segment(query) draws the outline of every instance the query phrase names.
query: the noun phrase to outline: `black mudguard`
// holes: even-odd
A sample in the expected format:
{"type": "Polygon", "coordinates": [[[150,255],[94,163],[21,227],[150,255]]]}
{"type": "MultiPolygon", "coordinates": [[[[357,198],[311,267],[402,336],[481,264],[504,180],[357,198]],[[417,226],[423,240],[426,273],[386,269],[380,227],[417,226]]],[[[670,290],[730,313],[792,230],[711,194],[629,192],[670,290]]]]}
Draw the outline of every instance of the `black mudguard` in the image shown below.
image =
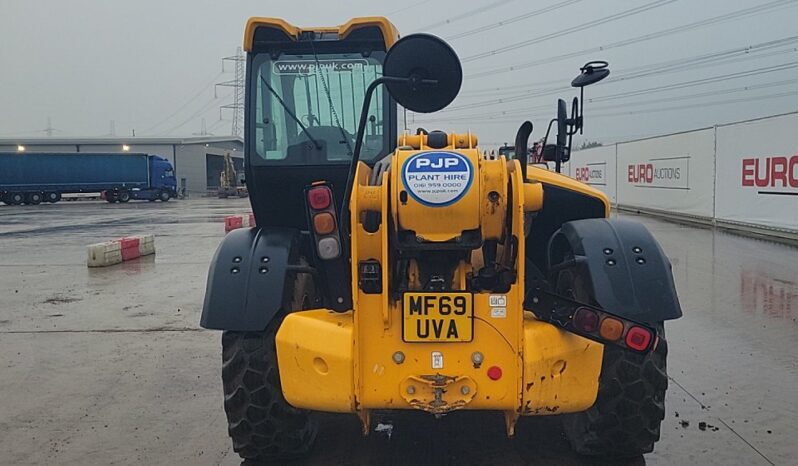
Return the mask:
{"type": "Polygon", "coordinates": [[[297,248],[299,233],[296,229],[274,228],[236,229],[228,233],[216,251],[210,267],[200,325],[204,328],[210,329],[244,331],[262,331],[282,307],[289,265],[297,248]]]}
{"type": "Polygon", "coordinates": [[[570,266],[586,271],[595,300],[606,311],[629,319],[651,324],[681,317],[682,312],[675,288],[670,262],[653,236],[642,224],[633,221],[614,219],[599,219],[595,218],[565,222],[552,237],[548,246],[548,267],[551,272],[570,266]]]}

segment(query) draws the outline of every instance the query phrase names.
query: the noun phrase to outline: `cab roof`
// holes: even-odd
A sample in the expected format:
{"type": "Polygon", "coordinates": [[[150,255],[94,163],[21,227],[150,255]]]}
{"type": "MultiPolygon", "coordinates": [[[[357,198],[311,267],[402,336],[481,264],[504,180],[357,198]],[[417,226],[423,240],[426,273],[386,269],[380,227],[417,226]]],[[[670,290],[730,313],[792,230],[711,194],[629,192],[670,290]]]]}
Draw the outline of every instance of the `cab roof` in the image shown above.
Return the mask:
{"type": "Polygon", "coordinates": [[[385,45],[387,51],[399,38],[399,33],[393,24],[386,17],[375,16],[373,17],[360,17],[352,19],[342,25],[333,27],[319,27],[299,28],[280,18],[260,17],[253,17],[248,20],[245,28],[244,41],[244,51],[252,52],[256,29],[267,28],[279,30],[296,41],[303,32],[330,33],[336,33],[343,40],[353,31],[366,28],[377,28],[381,31],[385,45]]]}

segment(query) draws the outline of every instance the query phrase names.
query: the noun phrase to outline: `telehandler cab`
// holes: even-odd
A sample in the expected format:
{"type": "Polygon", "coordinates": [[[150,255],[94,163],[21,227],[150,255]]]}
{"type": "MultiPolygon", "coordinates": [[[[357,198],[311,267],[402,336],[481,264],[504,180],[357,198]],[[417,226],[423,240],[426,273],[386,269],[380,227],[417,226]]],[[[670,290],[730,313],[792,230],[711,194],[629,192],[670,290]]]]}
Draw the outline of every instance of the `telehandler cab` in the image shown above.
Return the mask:
{"type": "MultiPolygon", "coordinates": [[[[527,165],[526,150],[511,159],[481,155],[474,133],[397,134],[397,103],[414,112],[435,112],[445,107],[457,96],[463,74],[455,52],[437,37],[417,33],[401,38],[385,17],[356,18],[338,27],[300,29],[280,19],[251,18],[243,36],[247,57],[245,148],[247,185],[258,227],[231,231],[218,248],[210,268],[201,326],[222,331],[224,406],[235,451],[250,461],[277,461],[307,453],[317,433],[312,411],[357,413],[367,434],[374,410],[422,410],[438,417],[456,410],[500,411],[512,436],[519,416],[563,415],[567,437],[575,450],[586,455],[629,456],[651,451],[660,434],[667,383],[663,321],[681,316],[669,263],[653,236],[639,223],[608,218],[611,206],[603,193],[558,173],[527,165]]],[[[584,125],[577,99],[568,117],[563,100],[558,108],[556,143],[543,152],[558,166],[570,156],[570,136],[584,125]]],[[[606,64],[588,63],[572,84],[581,88],[608,75],[606,64]]],[[[518,130],[514,147],[526,147],[533,126],[527,121],[518,130]]]]}

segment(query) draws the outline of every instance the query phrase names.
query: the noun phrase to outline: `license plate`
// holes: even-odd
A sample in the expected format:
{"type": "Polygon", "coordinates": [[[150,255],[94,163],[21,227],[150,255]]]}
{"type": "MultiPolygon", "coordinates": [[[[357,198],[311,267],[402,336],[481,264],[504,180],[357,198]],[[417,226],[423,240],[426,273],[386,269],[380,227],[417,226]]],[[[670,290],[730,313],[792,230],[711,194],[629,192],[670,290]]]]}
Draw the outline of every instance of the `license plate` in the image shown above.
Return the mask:
{"type": "Polygon", "coordinates": [[[403,342],[470,342],[473,338],[473,297],[471,293],[403,293],[403,342]]]}

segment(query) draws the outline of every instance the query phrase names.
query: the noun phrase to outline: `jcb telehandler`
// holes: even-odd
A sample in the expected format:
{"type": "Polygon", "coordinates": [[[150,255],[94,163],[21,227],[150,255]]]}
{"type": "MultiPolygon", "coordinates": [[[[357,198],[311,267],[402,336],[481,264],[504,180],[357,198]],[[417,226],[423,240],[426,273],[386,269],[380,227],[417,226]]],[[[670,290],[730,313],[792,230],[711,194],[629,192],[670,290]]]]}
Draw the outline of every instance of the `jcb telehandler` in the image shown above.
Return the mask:
{"type": "MultiPolygon", "coordinates": [[[[663,321],[682,316],[668,260],[651,234],[639,223],[608,218],[611,206],[603,193],[563,175],[527,164],[527,150],[511,158],[482,155],[474,133],[397,134],[397,104],[416,112],[437,112],[456,97],[463,77],[459,60],[449,45],[429,34],[401,37],[385,17],[356,18],[339,27],[299,28],[277,18],[251,18],[245,27],[244,46],[247,53],[245,150],[247,183],[258,227],[230,232],[219,247],[210,268],[201,326],[222,331],[224,405],[234,448],[245,460],[276,461],[308,452],[317,433],[312,411],[356,413],[368,434],[374,410],[422,410],[438,417],[459,409],[501,412],[511,436],[519,416],[562,415],[567,437],[575,450],[586,455],[629,456],[651,451],[660,434],[667,380],[663,321]]],[[[562,99],[558,107],[556,144],[547,145],[543,156],[559,165],[570,157],[570,137],[583,126],[582,111],[575,97],[570,116],[562,99]]],[[[610,74],[605,63],[591,61],[571,84],[580,89],[610,74]]],[[[527,121],[519,128],[514,147],[526,147],[533,126],[527,121]]]]}

